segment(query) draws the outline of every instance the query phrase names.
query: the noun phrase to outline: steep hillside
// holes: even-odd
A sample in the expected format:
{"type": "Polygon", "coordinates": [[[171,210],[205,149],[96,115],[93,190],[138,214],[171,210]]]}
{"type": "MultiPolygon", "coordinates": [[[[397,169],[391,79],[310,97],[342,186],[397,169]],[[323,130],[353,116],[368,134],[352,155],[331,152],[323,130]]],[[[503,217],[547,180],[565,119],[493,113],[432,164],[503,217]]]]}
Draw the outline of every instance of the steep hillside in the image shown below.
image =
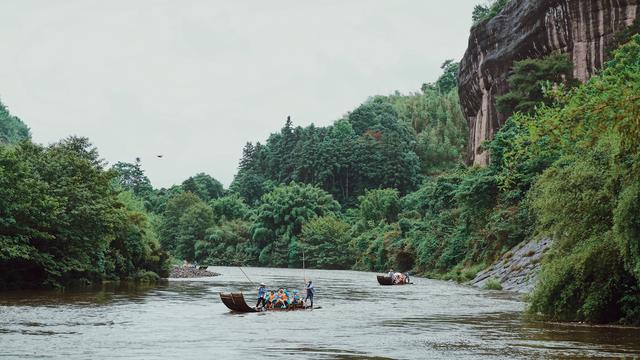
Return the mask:
{"type": "Polygon", "coordinates": [[[567,53],[574,63],[574,76],[584,82],[604,64],[617,32],[632,24],[638,15],[639,0],[512,0],[500,14],[473,27],[471,31],[468,48],[460,65],[459,80],[459,93],[461,103],[469,124],[468,162],[472,164],[485,165],[489,162],[489,154],[481,149],[482,142],[493,137],[497,131],[506,122],[506,117],[495,110],[495,99],[508,91],[509,70],[515,61],[531,58],[538,58],[554,53],[567,53]]]}

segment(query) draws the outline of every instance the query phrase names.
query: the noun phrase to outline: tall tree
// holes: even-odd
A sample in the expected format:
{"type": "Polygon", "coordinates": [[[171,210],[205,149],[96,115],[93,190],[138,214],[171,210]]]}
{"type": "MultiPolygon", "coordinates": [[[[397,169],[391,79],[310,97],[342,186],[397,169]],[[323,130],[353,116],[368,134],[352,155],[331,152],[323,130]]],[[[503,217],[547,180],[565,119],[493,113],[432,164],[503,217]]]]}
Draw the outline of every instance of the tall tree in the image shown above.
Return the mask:
{"type": "Polygon", "coordinates": [[[190,192],[183,192],[175,195],[168,200],[162,218],[163,220],[160,229],[160,238],[163,248],[168,251],[175,251],[177,246],[178,238],[180,234],[180,220],[183,214],[192,206],[203,202],[197,196],[190,192]]]}
{"type": "Polygon", "coordinates": [[[182,190],[193,193],[205,202],[218,198],[224,195],[224,188],[220,182],[209,175],[204,173],[199,173],[185,180],[182,184],[182,190]]]}
{"type": "Polygon", "coordinates": [[[140,159],[137,157],[135,163],[117,162],[112,168],[117,174],[116,181],[123,189],[132,191],[137,196],[144,199],[149,197],[153,190],[153,188],[141,165],[140,159]]]}
{"type": "Polygon", "coordinates": [[[339,211],[340,206],[328,193],[314,186],[291,183],[293,184],[279,186],[262,197],[261,203],[256,212],[256,221],[252,233],[253,238],[257,243],[260,250],[260,263],[266,265],[295,267],[302,263],[298,249],[299,236],[304,223],[313,218],[319,216],[329,215],[339,211]]]}
{"type": "Polygon", "coordinates": [[[513,67],[513,73],[508,80],[510,91],[504,95],[498,97],[496,103],[497,109],[502,113],[509,116],[515,112],[519,112],[530,114],[534,112],[537,107],[544,103],[548,105],[553,101],[552,97],[545,96],[545,90],[555,86],[575,87],[579,82],[573,77],[573,64],[567,55],[551,55],[540,59],[526,59],[515,63],[513,67]]]}
{"type": "Polygon", "coordinates": [[[201,202],[197,202],[189,207],[179,219],[179,232],[177,240],[176,254],[182,258],[192,262],[195,258],[195,248],[196,242],[206,239],[207,230],[213,225],[213,212],[209,206],[201,202]]]}
{"type": "Polygon", "coordinates": [[[7,144],[15,144],[21,141],[31,139],[30,129],[17,117],[11,115],[5,105],[0,102],[0,145],[7,144]]]}

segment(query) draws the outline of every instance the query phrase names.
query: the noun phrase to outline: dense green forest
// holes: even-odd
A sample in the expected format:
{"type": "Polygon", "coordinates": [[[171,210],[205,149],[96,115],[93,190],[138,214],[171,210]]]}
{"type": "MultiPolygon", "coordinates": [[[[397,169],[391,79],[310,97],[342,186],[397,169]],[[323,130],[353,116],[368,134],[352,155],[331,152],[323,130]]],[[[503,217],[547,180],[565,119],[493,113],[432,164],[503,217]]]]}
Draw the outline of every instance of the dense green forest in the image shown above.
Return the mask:
{"type": "MultiPolygon", "coordinates": [[[[640,36],[625,30],[606,69],[582,85],[573,78],[573,66],[568,57],[559,55],[516,62],[511,70],[510,92],[497,99],[497,109],[510,118],[492,140],[483,144],[492,159],[488,167],[469,167],[464,164],[468,128],[457,97],[457,62],[443,62],[441,76],[433,83],[425,83],[417,93],[374,96],[327,127],[298,126],[288,117],[280,131],[270,135],[264,143],[246,143],[235,178],[228,189],[210,175],[199,173],[168,189],[153,189],[139,159],[132,163],[119,162],[108,168],[86,138],[69,138],[46,147],[31,143],[28,128],[0,104],[0,288],[28,285],[62,285],[74,280],[150,279],[167,274],[170,258],[214,265],[246,265],[300,267],[304,255],[307,267],[383,271],[394,269],[465,282],[517,244],[536,237],[550,237],[555,243],[544,259],[539,284],[531,297],[530,314],[551,320],[640,324],[640,171],[640,36]]],[[[495,15],[508,1],[498,1],[473,13],[476,23],[495,15]]]]}
{"type": "Polygon", "coordinates": [[[0,288],[20,287],[39,285],[57,285],[75,281],[91,282],[112,278],[135,278],[148,280],[167,275],[169,256],[161,249],[154,232],[152,221],[140,200],[132,193],[118,188],[114,181],[116,173],[106,169],[95,148],[84,138],[72,137],[46,147],[25,140],[11,146],[0,146],[0,263],[2,267],[0,278],[0,288]]]}

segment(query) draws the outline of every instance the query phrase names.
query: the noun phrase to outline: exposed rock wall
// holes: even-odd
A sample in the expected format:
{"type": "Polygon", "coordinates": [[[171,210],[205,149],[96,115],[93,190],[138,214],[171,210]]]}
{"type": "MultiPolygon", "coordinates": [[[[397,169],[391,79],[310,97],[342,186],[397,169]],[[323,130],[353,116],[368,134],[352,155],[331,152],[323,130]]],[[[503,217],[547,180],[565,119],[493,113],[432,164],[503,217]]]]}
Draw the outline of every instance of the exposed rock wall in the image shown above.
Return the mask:
{"type": "Polygon", "coordinates": [[[512,0],[499,15],[472,28],[468,48],[461,62],[459,77],[459,91],[461,104],[468,120],[470,130],[468,162],[477,165],[486,165],[489,161],[488,154],[480,149],[482,142],[491,138],[507,119],[495,110],[495,98],[508,92],[507,78],[514,61],[530,58],[542,57],[557,52],[569,54],[575,66],[574,71],[576,78],[585,81],[606,61],[606,50],[617,32],[632,24],[640,11],[640,0],[512,0]]]}
{"type": "Polygon", "coordinates": [[[537,239],[521,243],[506,253],[497,261],[488,268],[478,273],[474,279],[469,282],[469,284],[483,288],[489,279],[494,279],[500,282],[503,290],[525,293],[531,292],[535,286],[540,268],[540,263],[544,254],[551,244],[550,239],[537,239]]]}

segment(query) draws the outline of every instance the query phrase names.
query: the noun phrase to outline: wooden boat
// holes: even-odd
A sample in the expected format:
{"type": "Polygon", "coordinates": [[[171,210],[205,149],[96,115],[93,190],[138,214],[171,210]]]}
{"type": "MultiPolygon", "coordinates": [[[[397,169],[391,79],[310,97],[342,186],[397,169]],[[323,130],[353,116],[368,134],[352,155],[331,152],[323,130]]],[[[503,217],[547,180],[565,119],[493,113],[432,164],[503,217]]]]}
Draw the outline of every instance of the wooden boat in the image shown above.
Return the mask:
{"type": "MultiPolygon", "coordinates": [[[[264,308],[257,309],[254,307],[249,306],[246,302],[242,293],[220,293],[220,298],[227,308],[234,312],[241,313],[247,313],[267,311],[286,311],[307,310],[312,308],[305,306],[297,306],[289,307],[285,309],[279,308],[264,308]]],[[[314,307],[315,309],[319,309],[321,307],[314,307]]]]}
{"type": "Polygon", "coordinates": [[[395,283],[394,283],[392,278],[391,277],[378,275],[377,278],[378,283],[381,285],[386,285],[384,286],[391,285],[404,285],[413,284],[409,282],[395,283]]]}
{"type": "Polygon", "coordinates": [[[231,310],[235,312],[249,313],[250,312],[258,312],[258,310],[248,305],[245,300],[242,293],[220,293],[220,297],[223,303],[231,310]]]}

